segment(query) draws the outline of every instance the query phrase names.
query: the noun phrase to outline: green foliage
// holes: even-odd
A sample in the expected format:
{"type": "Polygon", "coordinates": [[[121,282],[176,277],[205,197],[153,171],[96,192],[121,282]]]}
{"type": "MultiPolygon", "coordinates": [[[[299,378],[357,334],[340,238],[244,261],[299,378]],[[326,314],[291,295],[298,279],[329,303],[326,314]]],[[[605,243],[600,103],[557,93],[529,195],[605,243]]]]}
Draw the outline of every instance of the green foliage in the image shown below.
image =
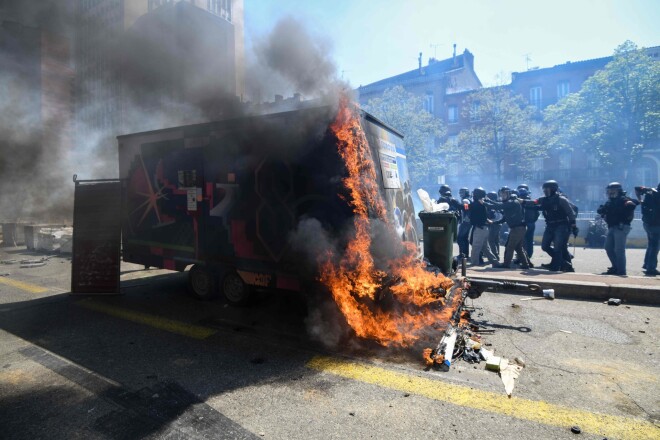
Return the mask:
{"type": "Polygon", "coordinates": [[[440,159],[440,151],[435,145],[435,139],[444,135],[445,129],[441,120],[424,110],[423,98],[406,91],[402,86],[396,86],[390,89],[385,90],[382,97],[371,99],[364,109],[403,134],[406,147],[407,160],[412,182],[415,187],[429,181],[435,183],[435,176],[442,173],[444,165],[440,159]]]}
{"type": "Polygon", "coordinates": [[[536,110],[532,107],[526,106],[522,98],[503,86],[476,91],[468,96],[463,106],[462,117],[471,119],[469,126],[461,131],[456,140],[447,142],[445,148],[448,162],[457,164],[464,172],[481,173],[496,177],[498,181],[502,180],[505,163],[514,163],[518,168],[518,173],[525,177],[524,172],[529,169],[534,158],[545,157],[547,149],[547,131],[535,118],[536,110]]]}
{"type": "Polygon", "coordinates": [[[569,95],[565,99],[546,109],[545,118],[553,133],[552,145],[561,148],[581,148],[597,153],[601,162],[610,172],[613,179],[626,181],[631,168],[644,150],[657,145],[660,120],[660,64],[649,57],[643,49],[638,49],[634,43],[627,41],[615,50],[613,60],[601,70],[585,81],[579,93],[569,95]]]}

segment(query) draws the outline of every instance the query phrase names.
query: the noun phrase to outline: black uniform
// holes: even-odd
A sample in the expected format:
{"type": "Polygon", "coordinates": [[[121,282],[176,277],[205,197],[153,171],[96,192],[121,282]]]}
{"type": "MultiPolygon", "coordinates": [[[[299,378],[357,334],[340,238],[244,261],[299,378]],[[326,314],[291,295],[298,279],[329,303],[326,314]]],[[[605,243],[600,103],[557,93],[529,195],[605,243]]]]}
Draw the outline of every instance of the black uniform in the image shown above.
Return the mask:
{"type": "Polygon", "coordinates": [[[571,257],[567,248],[571,230],[575,230],[576,222],[576,216],[567,198],[557,193],[555,193],[549,196],[545,196],[533,201],[525,201],[523,206],[527,209],[534,209],[542,211],[546,222],[546,228],[544,232],[542,243],[542,249],[551,256],[552,260],[548,268],[555,271],[574,271],[571,262],[571,257]]]}

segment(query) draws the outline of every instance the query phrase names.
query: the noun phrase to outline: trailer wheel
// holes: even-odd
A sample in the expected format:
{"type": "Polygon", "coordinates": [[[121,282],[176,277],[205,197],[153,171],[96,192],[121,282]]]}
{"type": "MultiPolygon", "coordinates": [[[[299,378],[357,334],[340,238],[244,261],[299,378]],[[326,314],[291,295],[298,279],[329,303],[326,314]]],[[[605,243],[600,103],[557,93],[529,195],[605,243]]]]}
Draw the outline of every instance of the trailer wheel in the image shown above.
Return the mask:
{"type": "Polygon", "coordinates": [[[236,272],[230,271],[224,277],[222,283],[222,291],[228,303],[234,306],[244,306],[248,304],[251,298],[252,293],[251,289],[236,272]]]}
{"type": "Polygon", "coordinates": [[[190,292],[197,298],[203,300],[211,300],[217,297],[217,288],[216,275],[210,270],[207,267],[195,264],[192,267],[189,272],[188,284],[190,292]]]}

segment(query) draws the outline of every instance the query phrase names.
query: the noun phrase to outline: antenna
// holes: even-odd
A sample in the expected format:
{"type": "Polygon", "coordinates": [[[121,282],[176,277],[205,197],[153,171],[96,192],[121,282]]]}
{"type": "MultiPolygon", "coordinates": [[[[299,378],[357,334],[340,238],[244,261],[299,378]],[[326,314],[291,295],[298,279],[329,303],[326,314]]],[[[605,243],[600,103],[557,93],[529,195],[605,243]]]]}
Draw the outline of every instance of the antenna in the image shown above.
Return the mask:
{"type": "Polygon", "coordinates": [[[430,44],[430,48],[434,50],[434,54],[433,58],[436,58],[437,60],[437,48],[443,46],[442,44],[430,44]]]}
{"type": "Polygon", "coordinates": [[[529,70],[529,64],[532,59],[530,55],[532,54],[528,53],[525,53],[524,56],[526,63],[526,69],[529,70]]]}

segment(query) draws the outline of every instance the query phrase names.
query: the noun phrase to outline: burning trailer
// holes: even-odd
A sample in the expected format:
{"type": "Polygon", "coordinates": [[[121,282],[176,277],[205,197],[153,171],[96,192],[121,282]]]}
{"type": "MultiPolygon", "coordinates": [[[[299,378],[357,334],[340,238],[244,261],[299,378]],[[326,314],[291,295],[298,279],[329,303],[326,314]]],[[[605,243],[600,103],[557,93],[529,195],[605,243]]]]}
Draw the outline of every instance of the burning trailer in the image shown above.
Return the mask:
{"type": "MultiPolygon", "coordinates": [[[[450,278],[422,260],[402,135],[344,99],[338,105],[164,129],[118,137],[120,181],[77,181],[74,223],[72,293],[86,293],[100,286],[118,292],[119,232],[123,261],[184,272],[189,266],[189,287],[196,297],[208,300],[221,293],[231,305],[246,304],[254,287],[306,291],[317,288],[328,291],[355,336],[385,347],[416,348],[452,331],[463,316],[461,309],[467,295],[478,296],[486,287],[460,277],[450,278]],[[89,227],[77,228],[76,221],[89,227]]],[[[426,357],[436,364],[441,353],[445,360],[452,350],[442,344],[426,357]]]]}

